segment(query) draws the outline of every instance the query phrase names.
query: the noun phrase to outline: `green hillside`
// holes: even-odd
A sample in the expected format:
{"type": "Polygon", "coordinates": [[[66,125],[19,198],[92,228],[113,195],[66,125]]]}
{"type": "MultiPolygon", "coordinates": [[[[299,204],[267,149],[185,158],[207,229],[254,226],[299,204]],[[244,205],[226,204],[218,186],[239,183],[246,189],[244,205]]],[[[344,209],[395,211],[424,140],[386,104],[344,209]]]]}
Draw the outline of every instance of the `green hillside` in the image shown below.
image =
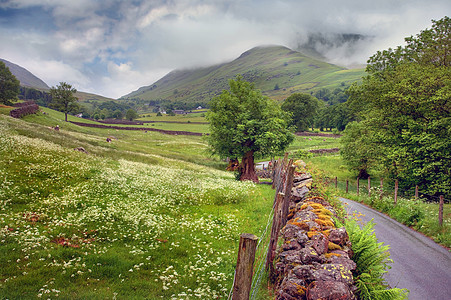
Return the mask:
{"type": "Polygon", "coordinates": [[[122,97],[121,99],[166,100],[180,102],[206,103],[213,97],[228,87],[228,80],[241,73],[247,81],[254,82],[257,88],[261,90],[265,95],[281,101],[293,93],[300,92],[309,93],[320,88],[332,88],[347,85],[360,79],[364,73],[364,69],[354,69],[350,70],[312,58],[306,56],[301,53],[282,46],[265,46],[257,47],[245,52],[234,61],[214,66],[189,70],[175,70],[150,86],[142,87],[136,91],[122,97]]]}
{"type": "Polygon", "coordinates": [[[26,87],[28,87],[45,90],[50,88],[49,87],[46,83],[24,68],[18,65],[8,61],[0,58],[0,61],[4,62],[5,64],[9,69],[12,74],[20,81],[20,85],[26,87]]]}

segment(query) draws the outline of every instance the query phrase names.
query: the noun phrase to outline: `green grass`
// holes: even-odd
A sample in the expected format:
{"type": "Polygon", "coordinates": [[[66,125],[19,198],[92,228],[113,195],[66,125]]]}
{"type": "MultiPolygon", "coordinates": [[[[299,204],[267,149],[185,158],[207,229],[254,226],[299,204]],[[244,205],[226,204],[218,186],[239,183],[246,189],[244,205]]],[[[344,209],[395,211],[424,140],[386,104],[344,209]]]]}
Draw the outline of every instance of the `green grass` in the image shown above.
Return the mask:
{"type": "Polygon", "coordinates": [[[11,299],[28,298],[97,299],[114,298],[129,299],[156,298],[209,299],[224,298],[232,286],[239,237],[244,231],[258,235],[262,233],[273,202],[274,192],[269,186],[235,181],[233,174],[221,171],[225,163],[207,155],[205,143],[202,138],[82,127],[63,122],[63,114],[46,109],[46,114],[28,116],[21,121],[0,114],[0,170],[2,174],[0,198],[0,296],[11,299]],[[72,150],[76,147],[84,147],[90,154],[72,150]],[[105,142],[106,137],[114,135],[112,143],[105,142]],[[57,124],[61,127],[60,132],[52,129],[57,124]]]}
{"type": "Polygon", "coordinates": [[[0,114],[7,115],[9,115],[10,111],[14,108],[13,107],[0,105],[0,114]]]}

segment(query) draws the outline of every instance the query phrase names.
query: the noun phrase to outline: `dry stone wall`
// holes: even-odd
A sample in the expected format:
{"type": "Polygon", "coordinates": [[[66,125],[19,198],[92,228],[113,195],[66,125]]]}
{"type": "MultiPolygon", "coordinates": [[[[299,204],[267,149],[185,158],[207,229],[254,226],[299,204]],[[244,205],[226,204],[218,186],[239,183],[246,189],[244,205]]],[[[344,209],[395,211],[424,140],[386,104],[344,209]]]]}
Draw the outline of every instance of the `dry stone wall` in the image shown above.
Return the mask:
{"type": "Polygon", "coordinates": [[[307,299],[357,299],[354,294],[355,288],[352,272],[356,267],[355,262],[351,260],[352,252],[348,235],[344,227],[336,228],[333,218],[335,211],[322,197],[307,197],[313,180],[309,174],[303,174],[295,177],[290,202],[290,209],[286,226],[282,230],[283,242],[275,261],[276,279],[275,299],[280,300],[307,299]]]}

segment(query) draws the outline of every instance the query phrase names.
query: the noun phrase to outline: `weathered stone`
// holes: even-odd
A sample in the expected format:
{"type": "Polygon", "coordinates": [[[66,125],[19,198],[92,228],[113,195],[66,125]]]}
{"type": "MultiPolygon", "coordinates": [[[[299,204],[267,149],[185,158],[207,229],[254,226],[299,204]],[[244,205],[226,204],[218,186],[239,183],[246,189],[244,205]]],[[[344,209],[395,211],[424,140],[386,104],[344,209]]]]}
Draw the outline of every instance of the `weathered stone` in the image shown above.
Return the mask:
{"type": "Polygon", "coordinates": [[[309,239],[308,237],[303,231],[299,230],[296,233],[297,242],[302,246],[304,247],[306,243],[309,239]]]}
{"type": "Polygon", "coordinates": [[[322,264],[319,268],[312,270],[312,275],[315,281],[337,281],[345,283],[350,286],[353,282],[352,272],[344,266],[339,264],[322,264]]]}
{"type": "Polygon", "coordinates": [[[292,190],[291,194],[291,198],[294,202],[298,202],[302,200],[309,191],[309,189],[308,187],[304,185],[305,186],[293,187],[292,190]]]}
{"type": "Polygon", "coordinates": [[[316,219],[317,217],[317,215],[310,210],[305,210],[307,209],[303,210],[302,210],[295,213],[294,218],[298,218],[299,220],[306,221],[312,221],[316,219]]]}
{"type": "Polygon", "coordinates": [[[298,278],[303,280],[308,283],[312,282],[314,280],[313,273],[314,268],[313,265],[300,265],[293,268],[292,273],[298,278]]]}
{"type": "Polygon", "coordinates": [[[313,182],[313,179],[309,178],[310,179],[306,179],[298,182],[292,183],[294,184],[292,185],[298,189],[302,188],[300,187],[305,187],[310,188],[313,182]]]}
{"type": "MultiPolygon", "coordinates": [[[[281,285],[280,286],[280,290],[279,294],[287,299],[291,299],[285,295],[287,295],[291,297],[295,297],[292,299],[299,299],[303,296],[304,296],[306,289],[306,282],[301,279],[296,278],[298,277],[285,277],[281,285]]],[[[284,298],[278,298],[280,299],[284,299],[284,298]]]]}
{"type": "Polygon", "coordinates": [[[356,263],[352,260],[347,257],[347,255],[340,256],[332,255],[327,260],[328,263],[333,264],[337,264],[341,265],[347,269],[350,270],[355,270],[356,268],[356,263]]]}
{"type": "Polygon", "coordinates": [[[295,184],[299,182],[306,181],[304,180],[311,179],[312,177],[312,175],[308,173],[303,173],[299,175],[298,175],[293,178],[293,183],[295,184]]]}
{"type": "Polygon", "coordinates": [[[300,250],[299,251],[299,256],[302,263],[306,264],[310,264],[313,262],[322,262],[322,258],[320,256],[313,247],[308,246],[300,250]]]}
{"type": "Polygon", "coordinates": [[[295,238],[297,234],[299,231],[299,227],[295,225],[288,223],[287,224],[284,228],[283,233],[283,235],[284,239],[291,239],[295,238]]]}
{"type": "Polygon", "coordinates": [[[341,250],[333,250],[328,252],[332,253],[337,254],[341,256],[343,256],[347,258],[350,258],[347,251],[341,250]]]}
{"type": "Polygon", "coordinates": [[[355,298],[346,284],[342,282],[332,281],[313,281],[309,286],[307,290],[306,297],[307,300],[319,300],[317,299],[326,300],[350,300],[355,298]]]}
{"type": "Polygon", "coordinates": [[[300,244],[294,239],[286,239],[282,246],[282,248],[284,251],[289,250],[300,250],[302,248],[300,244]]]}
{"type": "Polygon", "coordinates": [[[284,242],[280,248],[279,259],[275,266],[277,277],[275,299],[286,300],[305,299],[348,299],[355,300],[355,287],[352,272],[356,268],[356,264],[350,259],[352,253],[348,236],[344,228],[331,227],[324,215],[324,211],[319,209],[319,205],[303,205],[310,202],[318,203],[335,215],[335,211],[323,198],[315,196],[305,199],[309,190],[308,186],[311,182],[311,176],[303,174],[295,179],[290,199],[289,212],[289,221],[283,230],[284,242]],[[329,246],[336,243],[336,247],[342,249],[329,251],[329,246]],[[321,232],[325,228],[332,228],[328,234],[321,232]]]}
{"type": "Polygon", "coordinates": [[[343,246],[349,241],[349,237],[344,227],[342,227],[340,228],[334,229],[330,231],[329,236],[329,241],[330,241],[338,245],[343,246]]]}
{"type": "Polygon", "coordinates": [[[328,245],[329,241],[328,237],[321,233],[319,233],[315,235],[310,239],[312,242],[312,246],[316,251],[320,256],[328,251],[328,245]]]}
{"type": "Polygon", "coordinates": [[[281,259],[281,261],[287,264],[301,264],[302,262],[300,255],[300,251],[290,250],[286,251],[285,251],[279,254],[279,256],[281,259]]]}

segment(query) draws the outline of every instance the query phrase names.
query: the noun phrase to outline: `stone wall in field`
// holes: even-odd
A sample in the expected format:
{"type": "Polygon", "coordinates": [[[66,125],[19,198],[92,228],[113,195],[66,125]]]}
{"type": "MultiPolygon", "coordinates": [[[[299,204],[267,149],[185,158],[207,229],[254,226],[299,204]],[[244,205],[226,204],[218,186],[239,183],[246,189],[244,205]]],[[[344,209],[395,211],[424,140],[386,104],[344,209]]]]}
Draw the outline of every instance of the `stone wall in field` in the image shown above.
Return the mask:
{"type": "Polygon", "coordinates": [[[78,122],[72,121],[70,122],[79,126],[89,127],[100,128],[104,128],[120,130],[130,130],[151,131],[158,132],[160,133],[172,135],[185,135],[198,136],[202,136],[203,134],[202,133],[183,131],[175,131],[158,129],[145,127],[130,127],[110,126],[101,124],[97,124],[78,122]]]}
{"type": "Polygon", "coordinates": [[[336,228],[333,218],[335,211],[322,197],[307,197],[312,180],[310,175],[303,175],[295,177],[292,191],[289,216],[286,226],[282,229],[283,243],[275,261],[276,279],[275,299],[281,300],[304,299],[356,299],[354,293],[355,289],[352,271],[356,269],[356,264],[351,260],[352,254],[348,235],[344,227],[336,228]]]}
{"type": "Polygon", "coordinates": [[[13,106],[15,107],[19,107],[10,111],[10,116],[16,118],[21,118],[24,116],[37,113],[39,110],[39,106],[33,101],[29,101],[25,102],[17,103],[13,106]]]}

